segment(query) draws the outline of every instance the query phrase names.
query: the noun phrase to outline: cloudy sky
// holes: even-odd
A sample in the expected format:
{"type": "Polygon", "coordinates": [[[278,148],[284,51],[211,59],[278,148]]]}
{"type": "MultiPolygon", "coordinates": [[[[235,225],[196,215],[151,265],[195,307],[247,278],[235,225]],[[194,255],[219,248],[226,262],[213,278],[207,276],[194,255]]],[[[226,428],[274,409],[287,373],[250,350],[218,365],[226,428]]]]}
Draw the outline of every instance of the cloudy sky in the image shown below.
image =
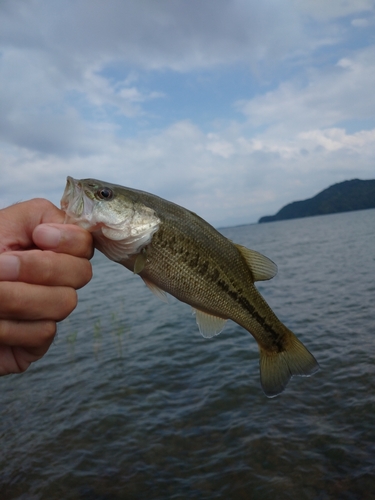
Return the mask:
{"type": "Polygon", "coordinates": [[[261,216],[273,214],[288,202],[308,198],[334,183],[353,178],[375,178],[375,0],[126,0],[0,0],[0,150],[1,206],[38,196],[46,197],[58,205],[68,175],[78,178],[92,177],[152,192],[194,210],[216,226],[256,222],[261,216]]]}

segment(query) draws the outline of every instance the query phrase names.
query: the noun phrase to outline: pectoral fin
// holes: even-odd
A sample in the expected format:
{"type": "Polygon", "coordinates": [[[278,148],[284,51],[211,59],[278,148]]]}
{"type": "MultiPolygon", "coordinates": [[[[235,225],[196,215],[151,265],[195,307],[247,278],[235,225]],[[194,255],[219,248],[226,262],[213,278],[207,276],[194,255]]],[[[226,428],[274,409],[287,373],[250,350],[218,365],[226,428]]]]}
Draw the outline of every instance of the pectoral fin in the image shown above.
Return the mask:
{"type": "Polygon", "coordinates": [[[146,264],[147,258],[147,257],[145,252],[141,252],[137,257],[134,264],[134,271],[133,269],[134,274],[139,274],[144,268],[146,264]]]}
{"type": "Polygon", "coordinates": [[[271,260],[258,252],[247,248],[241,245],[233,243],[237,248],[245,260],[251,271],[254,277],[254,281],[262,281],[272,279],[277,273],[277,265],[271,260]]]}
{"type": "Polygon", "coordinates": [[[166,292],[161,289],[156,285],[143,277],[142,278],[144,282],[147,286],[154,294],[156,296],[161,300],[164,302],[168,303],[168,296],[166,292]]]}
{"type": "Polygon", "coordinates": [[[198,325],[201,335],[206,338],[210,338],[214,336],[219,334],[223,329],[225,325],[226,320],[206,313],[199,310],[193,308],[193,312],[196,316],[196,321],[198,325]]]}

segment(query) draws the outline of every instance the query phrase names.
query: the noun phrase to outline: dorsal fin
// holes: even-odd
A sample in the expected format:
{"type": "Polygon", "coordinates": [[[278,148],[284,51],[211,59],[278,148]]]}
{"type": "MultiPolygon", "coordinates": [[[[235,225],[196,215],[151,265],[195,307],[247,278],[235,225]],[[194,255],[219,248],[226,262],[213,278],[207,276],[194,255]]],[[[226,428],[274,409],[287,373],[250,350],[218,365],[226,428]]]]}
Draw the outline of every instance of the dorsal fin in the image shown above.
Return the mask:
{"type": "Polygon", "coordinates": [[[201,335],[206,338],[210,338],[214,336],[219,334],[223,329],[227,320],[209,314],[201,311],[197,309],[193,308],[193,312],[196,316],[196,321],[198,325],[201,335]]]}
{"type": "Polygon", "coordinates": [[[241,245],[234,243],[234,244],[240,252],[244,258],[252,273],[254,277],[254,281],[262,281],[272,279],[277,273],[277,267],[275,263],[271,260],[258,252],[247,248],[241,245]]]}

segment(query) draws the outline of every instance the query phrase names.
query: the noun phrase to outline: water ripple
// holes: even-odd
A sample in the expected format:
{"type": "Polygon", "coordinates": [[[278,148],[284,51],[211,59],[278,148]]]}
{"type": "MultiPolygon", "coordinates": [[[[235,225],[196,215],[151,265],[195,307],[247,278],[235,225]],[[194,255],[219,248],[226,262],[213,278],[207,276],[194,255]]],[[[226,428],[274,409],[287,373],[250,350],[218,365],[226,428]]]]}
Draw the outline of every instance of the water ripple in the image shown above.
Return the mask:
{"type": "Polygon", "coordinates": [[[68,500],[167,499],[296,499],[371,499],[375,488],[375,363],[374,255],[375,211],[367,211],[227,229],[223,231],[229,238],[262,252],[278,263],[280,273],[270,282],[260,284],[259,289],[278,315],[306,344],[320,362],[321,371],[311,378],[294,378],[283,395],[269,401],[260,390],[257,346],[253,337],[230,321],[221,336],[206,341],[200,336],[189,307],[172,299],[168,305],[160,303],[136,277],[100,256],[94,257],[94,281],[80,292],[80,304],[74,314],[59,326],[59,334],[48,355],[24,374],[0,378],[0,498],[15,500],[64,499],[68,500]]]}

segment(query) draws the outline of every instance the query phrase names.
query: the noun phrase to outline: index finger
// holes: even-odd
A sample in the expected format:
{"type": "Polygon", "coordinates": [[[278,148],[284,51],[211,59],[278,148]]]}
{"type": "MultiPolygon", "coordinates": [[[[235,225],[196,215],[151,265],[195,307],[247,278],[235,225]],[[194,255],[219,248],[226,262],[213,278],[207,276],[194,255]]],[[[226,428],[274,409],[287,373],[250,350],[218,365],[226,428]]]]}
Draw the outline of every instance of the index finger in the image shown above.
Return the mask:
{"type": "Polygon", "coordinates": [[[34,230],[32,236],[34,242],[37,247],[43,250],[51,250],[57,253],[64,253],[79,257],[83,257],[88,259],[92,258],[94,252],[93,239],[92,234],[78,226],[69,224],[61,224],[45,223],[37,226],[34,230]]]}
{"type": "Polygon", "coordinates": [[[27,249],[32,246],[32,232],[37,225],[44,223],[63,223],[65,214],[50,202],[48,200],[36,198],[25,202],[18,203],[9,207],[5,208],[0,211],[0,233],[1,237],[0,248],[0,252],[16,250],[27,249]]]}

